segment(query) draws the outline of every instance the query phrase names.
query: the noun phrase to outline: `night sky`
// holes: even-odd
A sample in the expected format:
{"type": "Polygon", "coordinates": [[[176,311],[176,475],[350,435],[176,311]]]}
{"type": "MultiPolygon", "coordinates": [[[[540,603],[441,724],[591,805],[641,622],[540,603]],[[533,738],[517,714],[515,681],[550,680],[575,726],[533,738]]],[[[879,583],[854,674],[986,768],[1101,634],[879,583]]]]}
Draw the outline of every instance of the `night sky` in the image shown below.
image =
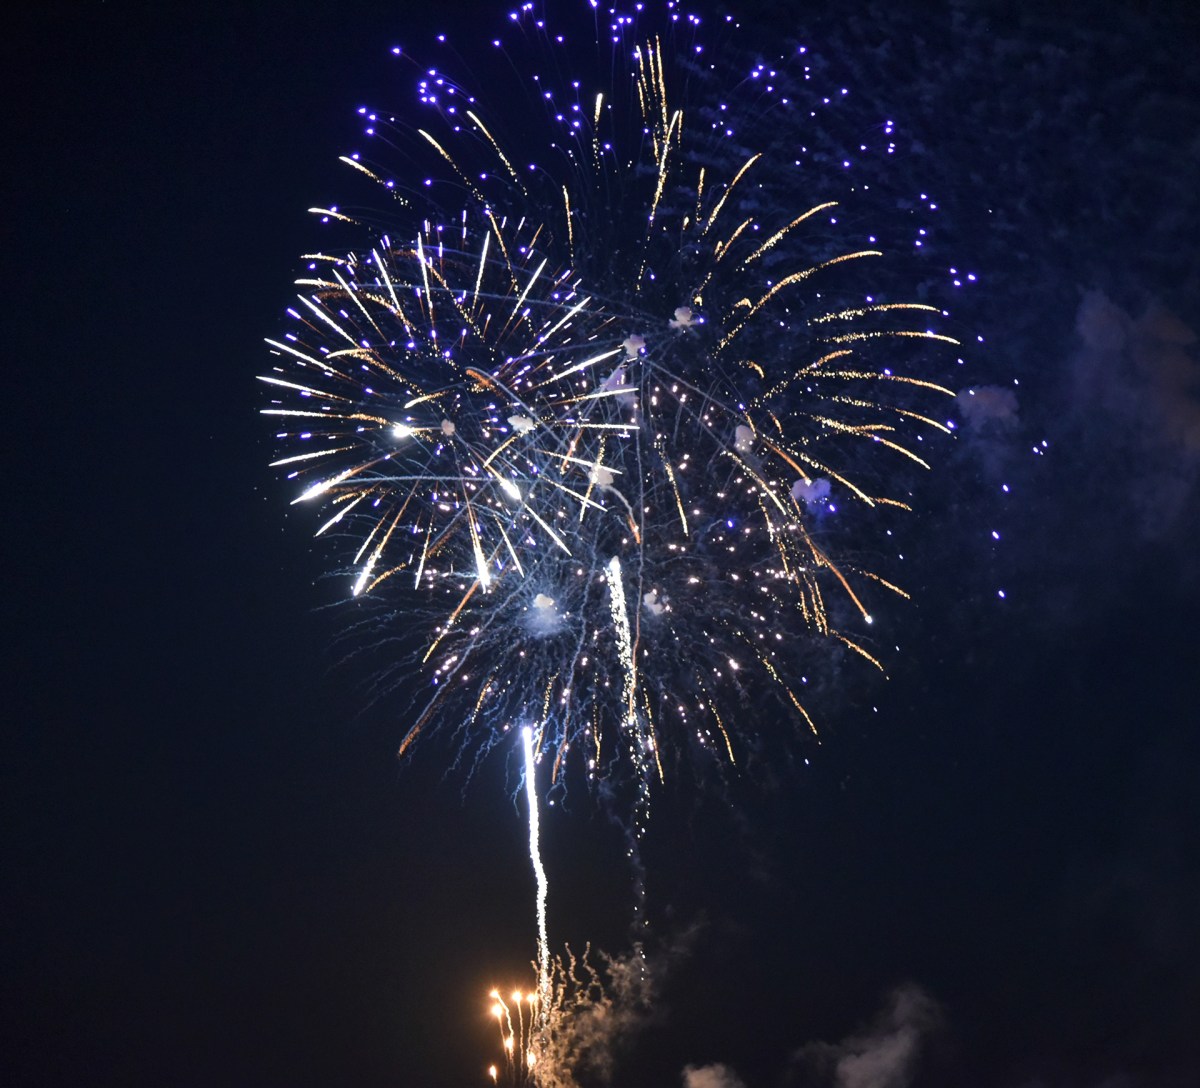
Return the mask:
{"type": "MultiPolygon", "coordinates": [[[[409,100],[387,50],[451,29],[468,56],[507,9],[355,2],[337,5],[264,3],[226,11],[116,2],[32,7],[6,26],[5,368],[10,385],[6,640],[1,1081],[11,1085],[480,1085],[498,1050],[484,995],[493,984],[525,984],[534,948],[533,892],[516,764],[498,753],[471,778],[439,740],[396,763],[404,705],[374,695],[323,543],[267,464],[274,452],[257,382],[305,251],[328,242],[304,209],[338,202],[347,177],[335,158],[358,143],[357,105],[409,100]]],[[[955,319],[983,336],[969,381],[1013,394],[999,410],[964,420],[958,443],[940,458],[908,535],[915,602],[892,615],[899,645],[885,682],[840,665],[823,681],[822,744],[725,782],[682,775],[661,789],[645,849],[653,963],[661,977],[651,1016],[621,1032],[613,1055],[615,1088],[923,1088],[1182,1088],[1200,1083],[1200,413],[1200,23],[1179,3],[1146,14],[1109,3],[1060,5],[1036,17],[1011,4],[965,1],[906,5],[749,4],[737,9],[768,38],[800,37],[867,118],[894,114],[907,150],[894,163],[896,191],[928,186],[944,206],[934,263],[962,262],[980,277],[955,319]]],[[[552,941],[627,953],[631,895],[621,836],[597,799],[580,790],[544,817],[552,941]]]]}

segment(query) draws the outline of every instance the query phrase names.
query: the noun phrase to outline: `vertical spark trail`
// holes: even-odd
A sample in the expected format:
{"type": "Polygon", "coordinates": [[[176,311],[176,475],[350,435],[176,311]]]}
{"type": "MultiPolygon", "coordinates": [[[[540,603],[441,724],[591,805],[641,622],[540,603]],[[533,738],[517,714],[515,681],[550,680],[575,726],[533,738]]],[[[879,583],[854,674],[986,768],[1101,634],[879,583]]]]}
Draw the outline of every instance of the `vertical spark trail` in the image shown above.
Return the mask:
{"type": "Polygon", "coordinates": [[[618,647],[625,678],[623,696],[625,708],[625,726],[631,729],[636,718],[634,707],[636,680],[632,649],[632,640],[622,579],[622,571],[618,557],[614,555],[607,565],[610,594],[610,606],[617,633],[618,647]]]}
{"type": "MultiPolygon", "coordinates": [[[[638,775],[639,810],[647,803],[650,774],[650,759],[653,747],[653,738],[648,734],[643,716],[638,713],[636,706],[637,675],[628,610],[622,579],[622,570],[618,557],[614,555],[607,564],[607,576],[610,592],[610,607],[617,638],[617,646],[624,677],[623,703],[624,709],[623,724],[627,733],[630,753],[638,775]]],[[[636,830],[639,837],[644,829],[639,817],[636,830]]]]}
{"type": "Polygon", "coordinates": [[[537,885],[538,955],[538,993],[540,1009],[544,1010],[549,1007],[550,973],[550,956],[547,932],[546,909],[548,882],[540,854],[539,837],[539,814],[535,778],[535,767],[532,729],[527,726],[522,729],[522,736],[524,752],[526,793],[529,811],[529,851],[537,885]]]}
{"type": "Polygon", "coordinates": [[[632,832],[627,834],[627,855],[633,871],[635,901],[634,910],[634,925],[645,924],[643,911],[646,892],[639,843],[647,828],[650,800],[650,757],[654,739],[647,733],[645,720],[636,709],[636,691],[637,681],[633,642],[619,559],[615,554],[607,563],[607,577],[610,593],[610,609],[617,636],[617,647],[624,676],[623,702],[624,710],[623,724],[630,754],[637,775],[632,832]]]}

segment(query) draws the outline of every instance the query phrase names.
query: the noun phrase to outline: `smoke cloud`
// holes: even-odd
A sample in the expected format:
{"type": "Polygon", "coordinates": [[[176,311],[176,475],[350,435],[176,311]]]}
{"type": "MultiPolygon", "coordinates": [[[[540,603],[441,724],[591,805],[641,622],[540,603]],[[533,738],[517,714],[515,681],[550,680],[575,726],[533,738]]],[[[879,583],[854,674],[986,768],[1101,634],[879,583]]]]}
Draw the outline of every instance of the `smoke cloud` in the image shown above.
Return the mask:
{"type": "Polygon", "coordinates": [[[1125,514],[1144,539],[1166,538],[1185,521],[1200,484],[1200,369],[1196,332],[1162,306],[1153,302],[1135,317],[1098,290],[1084,295],[1075,320],[1081,346],[1072,362],[1074,421],[1078,430],[1072,442],[1091,467],[1091,474],[1109,481],[1105,490],[1109,507],[1125,514]]]}
{"type": "Polygon", "coordinates": [[[930,1036],[939,1028],[942,1018],[939,1004],[919,986],[910,984],[897,988],[890,996],[889,1003],[866,1032],[850,1036],[836,1044],[817,1042],[807,1044],[795,1054],[794,1061],[799,1071],[807,1072],[810,1083],[833,1088],[907,1088],[912,1082],[923,1050],[930,1036]]]}
{"type": "Polygon", "coordinates": [[[683,1088],[745,1088],[744,1084],[734,1071],[724,1064],[716,1063],[704,1066],[686,1066],[683,1072],[683,1088]]]}

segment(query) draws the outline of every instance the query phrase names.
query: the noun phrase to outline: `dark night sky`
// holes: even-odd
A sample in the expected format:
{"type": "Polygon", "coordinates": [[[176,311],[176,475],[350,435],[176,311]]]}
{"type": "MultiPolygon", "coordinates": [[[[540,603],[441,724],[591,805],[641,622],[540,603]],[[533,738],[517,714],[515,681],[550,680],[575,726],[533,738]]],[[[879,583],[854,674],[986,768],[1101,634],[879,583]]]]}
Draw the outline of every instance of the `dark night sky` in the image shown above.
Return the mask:
{"type": "MultiPolygon", "coordinates": [[[[399,3],[265,4],[227,11],[121,3],[50,6],[7,26],[6,357],[10,384],[8,651],[4,775],[3,1083],[15,1085],[475,1085],[494,1053],[481,995],[523,970],[533,952],[532,886],[520,813],[500,758],[467,785],[436,743],[399,769],[393,755],[404,725],[395,707],[370,704],[354,666],[339,665],[339,586],[272,473],[255,382],[313,229],[303,209],[338,200],[358,103],[396,97],[386,47],[419,44],[472,11],[461,1],[418,11],[399,3]]],[[[916,520],[918,594],[889,683],[860,690],[849,673],[812,761],[713,791],[680,781],[663,792],[647,848],[650,903],[660,944],[697,932],[666,974],[655,1021],[630,1038],[614,1083],[620,1088],[679,1085],[684,1066],[724,1063],[748,1085],[1180,1088],[1200,1082],[1200,636],[1200,357],[1192,331],[1200,327],[1200,81],[1192,58],[1200,27],[1175,4],[1146,17],[1111,4],[1075,4],[1034,19],[1010,5],[962,2],[834,15],[835,4],[776,5],[765,30],[803,34],[866,101],[888,103],[921,146],[896,168],[945,195],[949,239],[982,273],[969,316],[989,337],[979,381],[1021,379],[1019,421],[965,438],[940,471],[938,497],[916,520]],[[904,1023],[922,1042],[922,1062],[890,1082],[821,1075],[812,1045],[870,1035],[898,988],[929,1012],[904,1023]],[[1001,476],[1017,484],[1017,499],[995,502],[1001,476]],[[1003,522],[1003,550],[977,544],[1003,522]]],[[[582,793],[546,826],[554,938],[623,951],[630,890],[617,835],[582,793]]]]}

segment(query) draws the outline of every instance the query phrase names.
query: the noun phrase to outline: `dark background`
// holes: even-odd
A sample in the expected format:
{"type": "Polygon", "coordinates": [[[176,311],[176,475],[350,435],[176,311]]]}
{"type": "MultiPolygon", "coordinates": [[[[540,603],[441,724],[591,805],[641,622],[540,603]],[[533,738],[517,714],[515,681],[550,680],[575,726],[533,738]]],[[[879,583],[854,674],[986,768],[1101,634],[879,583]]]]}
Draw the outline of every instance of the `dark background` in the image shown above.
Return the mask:
{"type": "MultiPolygon", "coordinates": [[[[520,981],[533,951],[532,883],[510,768],[497,758],[467,785],[436,745],[399,770],[393,754],[405,724],[387,703],[372,705],[338,645],[340,584],[322,577],[330,561],[266,465],[272,453],[254,382],[314,230],[303,209],[338,201],[360,101],[404,101],[386,52],[451,26],[462,39],[486,38],[505,13],[354,2],[214,8],[83,2],[27,11],[6,26],[5,372],[9,387],[4,772],[3,1080],[9,1084],[478,1085],[495,1051],[482,996],[493,983],[520,981]]],[[[978,381],[1020,385],[1020,417],[967,436],[940,471],[931,508],[918,516],[917,596],[890,682],[860,689],[854,672],[811,762],[707,793],[677,784],[663,791],[647,848],[650,899],[660,946],[698,929],[666,975],[653,1022],[630,1040],[614,1083],[626,1088],[678,1084],[683,1066],[726,1062],[752,1087],[782,1083],[1175,1086],[1200,1083],[1200,669],[1197,480],[1200,475],[1200,364],[1188,331],[1200,327],[1198,24],[1184,6],[1066,5],[1034,17],[1008,5],[965,2],[840,10],[827,4],[741,8],[770,35],[802,34],[867,104],[886,103],[915,142],[896,169],[943,194],[947,238],[981,270],[969,317],[988,335],[978,381]],[[858,1082],[822,1073],[806,1044],[864,1035],[900,985],[941,1008],[912,1026],[925,1058],[858,1082]],[[979,545],[1001,523],[1005,546],[979,545]]],[[[553,938],[623,950],[630,889],[617,834],[583,795],[546,819],[553,938]]]]}

